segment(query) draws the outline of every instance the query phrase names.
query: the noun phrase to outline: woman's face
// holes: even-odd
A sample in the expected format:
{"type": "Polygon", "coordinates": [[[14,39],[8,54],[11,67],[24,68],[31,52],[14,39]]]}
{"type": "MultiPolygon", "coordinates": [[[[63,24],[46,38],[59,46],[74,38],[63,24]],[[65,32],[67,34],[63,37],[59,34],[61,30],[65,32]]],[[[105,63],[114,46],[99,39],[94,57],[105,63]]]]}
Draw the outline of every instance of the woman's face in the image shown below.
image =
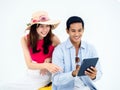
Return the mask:
{"type": "Polygon", "coordinates": [[[47,36],[47,35],[50,30],[50,25],[41,25],[43,24],[39,25],[38,29],[37,27],[37,32],[39,36],[39,39],[42,39],[47,36]]]}

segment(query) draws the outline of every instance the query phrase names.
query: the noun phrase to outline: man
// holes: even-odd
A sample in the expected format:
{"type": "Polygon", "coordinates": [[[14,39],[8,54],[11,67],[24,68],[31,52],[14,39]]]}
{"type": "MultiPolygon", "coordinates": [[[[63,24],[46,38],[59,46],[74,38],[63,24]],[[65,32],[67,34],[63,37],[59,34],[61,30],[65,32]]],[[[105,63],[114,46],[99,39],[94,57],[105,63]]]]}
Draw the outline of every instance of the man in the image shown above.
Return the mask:
{"type": "Polygon", "coordinates": [[[100,63],[98,59],[98,61],[96,67],[92,67],[92,66],[85,71],[85,75],[83,76],[77,76],[78,72],[79,72],[81,63],[82,63],[83,59],[87,58],[91,58],[98,57],[97,53],[94,47],[91,45],[81,40],[82,36],[84,32],[84,22],[81,17],[75,16],[73,16],[69,18],[66,23],[66,32],[68,33],[69,37],[66,41],[57,46],[54,51],[53,54],[52,62],[57,65],[61,67],[62,69],[62,71],[54,74],[53,73],[52,80],[53,83],[52,90],[97,90],[97,89],[92,82],[97,80],[100,79],[100,78],[102,74],[100,67],[100,63]]]}

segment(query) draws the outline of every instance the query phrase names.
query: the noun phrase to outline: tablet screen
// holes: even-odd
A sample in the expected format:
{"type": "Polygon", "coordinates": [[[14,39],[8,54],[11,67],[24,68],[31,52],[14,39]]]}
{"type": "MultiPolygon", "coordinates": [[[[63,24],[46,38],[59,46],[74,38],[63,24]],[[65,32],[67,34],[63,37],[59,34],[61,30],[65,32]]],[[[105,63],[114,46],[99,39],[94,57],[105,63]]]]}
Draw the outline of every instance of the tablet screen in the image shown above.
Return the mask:
{"type": "Polygon", "coordinates": [[[85,75],[85,70],[88,70],[86,69],[91,67],[91,66],[95,67],[97,63],[98,59],[99,58],[87,58],[85,59],[84,59],[81,65],[80,69],[78,73],[78,76],[82,76],[85,75]]]}

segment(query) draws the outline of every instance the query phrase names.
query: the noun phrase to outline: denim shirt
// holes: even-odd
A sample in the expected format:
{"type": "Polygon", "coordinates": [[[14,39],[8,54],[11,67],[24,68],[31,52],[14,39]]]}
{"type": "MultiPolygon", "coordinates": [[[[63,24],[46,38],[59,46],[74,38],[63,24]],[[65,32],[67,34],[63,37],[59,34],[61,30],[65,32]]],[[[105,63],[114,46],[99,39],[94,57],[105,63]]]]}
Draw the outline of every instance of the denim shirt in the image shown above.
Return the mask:
{"type": "MultiPolygon", "coordinates": [[[[74,90],[75,82],[75,77],[72,76],[72,71],[75,70],[76,64],[75,65],[75,60],[76,54],[75,49],[71,42],[69,38],[66,41],[60,44],[54,49],[52,59],[52,63],[53,63],[61,67],[62,69],[62,71],[60,72],[58,72],[52,75],[52,80],[53,84],[52,86],[52,90],[74,90]]],[[[83,41],[81,41],[81,45],[78,52],[78,55],[80,59],[80,63],[79,64],[81,64],[81,62],[82,62],[84,58],[89,58],[98,57],[98,56],[95,49],[92,45],[87,43],[83,41]]],[[[102,74],[101,69],[100,63],[99,61],[101,60],[98,60],[98,62],[96,66],[97,70],[97,74],[95,79],[93,80],[92,80],[87,76],[81,76],[80,78],[83,82],[86,85],[92,90],[97,90],[95,86],[92,82],[97,80],[100,79],[100,78],[102,74]]]]}

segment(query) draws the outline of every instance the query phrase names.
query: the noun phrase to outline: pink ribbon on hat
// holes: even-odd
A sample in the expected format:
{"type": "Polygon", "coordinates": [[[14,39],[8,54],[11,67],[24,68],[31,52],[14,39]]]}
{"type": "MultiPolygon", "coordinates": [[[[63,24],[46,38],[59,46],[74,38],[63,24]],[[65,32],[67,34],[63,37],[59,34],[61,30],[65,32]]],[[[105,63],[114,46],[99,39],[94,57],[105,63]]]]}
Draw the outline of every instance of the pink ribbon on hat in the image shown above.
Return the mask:
{"type": "Polygon", "coordinates": [[[32,19],[32,21],[33,23],[38,22],[44,22],[49,20],[49,18],[43,15],[41,16],[40,16],[38,20],[34,19],[32,19]]]}

